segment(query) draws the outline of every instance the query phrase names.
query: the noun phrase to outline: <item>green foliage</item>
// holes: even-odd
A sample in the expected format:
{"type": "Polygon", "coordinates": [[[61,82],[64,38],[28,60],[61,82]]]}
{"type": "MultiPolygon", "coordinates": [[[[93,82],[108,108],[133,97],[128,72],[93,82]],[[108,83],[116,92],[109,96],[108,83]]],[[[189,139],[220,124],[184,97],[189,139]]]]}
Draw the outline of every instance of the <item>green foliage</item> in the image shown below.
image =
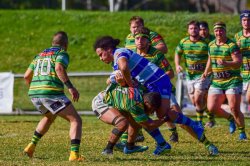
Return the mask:
{"type": "MultiPolygon", "coordinates": [[[[155,147],[154,141],[150,137],[144,130],[145,139],[147,140],[139,145],[148,145],[150,149],[143,153],[137,153],[130,155],[125,155],[119,151],[114,151],[114,157],[110,158],[100,155],[107,142],[112,126],[105,124],[93,116],[82,116],[83,120],[83,129],[82,142],[80,150],[82,155],[85,157],[85,161],[81,163],[75,162],[71,163],[67,161],[69,154],[70,142],[68,134],[69,128],[69,123],[58,117],[52,125],[48,133],[42,138],[38,144],[32,161],[21,154],[26,145],[30,142],[36,126],[42,116],[0,116],[0,140],[1,144],[0,155],[0,165],[8,166],[13,165],[19,166],[24,165],[34,165],[38,166],[47,165],[55,166],[74,165],[82,165],[95,166],[100,165],[104,166],[117,165],[143,165],[147,166],[166,165],[175,166],[173,165],[184,166],[195,166],[200,165],[204,166],[213,165],[224,165],[233,166],[248,165],[249,163],[250,145],[248,141],[238,141],[238,132],[232,135],[229,134],[228,127],[228,121],[221,119],[216,119],[217,123],[216,127],[211,129],[206,130],[206,137],[217,146],[220,152],[219,156],[214,157],[208,156],[207,151],[203,145],[189,135],[183,129],[178,128],[180,142],[177,144],[171,144],[172,148],[171,153],[158,157],[151,155],[155,147]]],[[[170,133],[164,124],[160,129],[166,140],[170,137],[170,133]]],[[[250,119],[246,119],[246,130],[249,134],[249,129],[250,119]]]]}

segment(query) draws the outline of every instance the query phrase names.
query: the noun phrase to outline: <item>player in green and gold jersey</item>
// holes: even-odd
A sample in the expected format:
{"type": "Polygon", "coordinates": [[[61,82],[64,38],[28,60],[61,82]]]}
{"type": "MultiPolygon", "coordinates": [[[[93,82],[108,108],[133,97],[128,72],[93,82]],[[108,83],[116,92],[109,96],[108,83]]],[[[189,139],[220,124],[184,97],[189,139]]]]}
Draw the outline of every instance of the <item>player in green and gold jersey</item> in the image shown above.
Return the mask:
{"type": "Polygon", "coordinates": [[[212,74],[212,82],[209,89],[207,102],[208,110],[214,113],[219,116],[226,118],[230,121],[230,133],[234,133],[236,128],[234,122],[235,121],[238,127],[240,133],[239,138],[241,140],[247,139],[245,132],[244,116],[240,110],[241,95],[242,89],[242,78],[240,74],[240,69],[242,62],[242,56],[239,47],[231,40],[226,36],[226,27],[225,23],[221,22],[216,22],[214,25],[214,32],[216,39],[209,44],[209,57],[206,68],[206,69],[202,77],[206,77],[211,70],[212,74]],[[221,108],[221,106],[226,98],[233,116],[221,108]]]}
{"type": "MultiPolygon", "coordinates": [[[[207,43],[208,44],[215,39],[215,36],[211,34],[210,35],[208,23],[205,21],[199,21],[199,28],[200,26],[199,34],[207,43]]],[[[206,113],[208,118],[208,122],[204,125],[207,127],[208,127],[212,128],[215,124],[216,123],[215,120],[214,114],[213,114],[206,109],[206,113]]]]}
{"type": "Polygon", "coordinates": [[[52,47],[46,49],[37,55],[36,55],[26,71],[24,77],[26,82],[29,87],[29,95],[33,104],[44,116],[40,121],[33,135],[32,140],[24,150],[24,153],[31,157],[32,157],[35,150],[36,145],[41,138],[49,129],[51,125],[57,116],[59,116],[65,119],[70,122],[70,128],[71,150],[70,154],[69,161],[79,161],[83,159],[79,154],[79,149],[81,140],[82,130],[82,121],[80,116],[77,112],[73,106],[71,102],[66,96],[64,92],[64,84],[68,88],[69,92],[72,97],[73,101],[78,101],[79,97],[79,94],[77,90],[70,81],[68,76],[66,72],[69,62],[69,56],[67,52],[68,44],[68,37],[66,33],[62,31],[58,31],[53,37],[52,42],[52,47]]]}
{"type": "Polygon", "coordinates": [[[201,79],[201,76],[205,69],[208,57],[208,44],[200,37],[199,32],[199,21],[192,20],[187,24],[188,32],[189,36],[182,39],[176,48],[175,53],[175,58],[176,72],[178,73],[183,72],[183,68],[180,64],[182,57],[184,60],[186,74],[187,84],[188,93],[191,100],[196,109],[197,121],[202,122],[204,110],[205,112],[207,108],[206,105],[207,88],[208,89],[210,82],[209,77],[204,80],[201,79]]]}
{"type": "MultiPolygon", "coordinates": [[[[250,79],[250,12],[249,10],[245,10],[241,12],[240,18],[241,24],[243,29],[239,32],[235,34],[235,38],[234,39],[237,44],[240,48],[240,50],[242,54],[242,58],[243,62],[241,68],[241,73],[243,80],[243,95],[245,95],[247,103],[250,104],[250,85],[249,87],[250,79]]],[[[245,110],[248,111],[248,106],[247,104],[245,110]]]]}
{"type": "MultiPolygon", "coordinates": [[[[129,49],[135,49],[135,37],[134,39],[135,30],[140,27],[142,27],[144,26],[144,22],[143,18],[142,18],[138,16],[132,16],[129,22],[130,30],[131,33],[128,35],[127,36],[125,42],[125,47],[129,49]]],[[[162,37],[162,36],[157,33],[153,31],[150,31],[150,37],[151,45],[159,50],[165,54],[168,50],[163,38],[162,37]]]]}

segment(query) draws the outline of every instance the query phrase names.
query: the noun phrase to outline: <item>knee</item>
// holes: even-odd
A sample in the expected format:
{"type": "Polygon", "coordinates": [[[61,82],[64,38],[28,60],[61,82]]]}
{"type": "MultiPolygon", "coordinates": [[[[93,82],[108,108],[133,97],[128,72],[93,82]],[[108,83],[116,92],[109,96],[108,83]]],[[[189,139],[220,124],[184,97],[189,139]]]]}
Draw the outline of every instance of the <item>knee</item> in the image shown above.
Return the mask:
{"type": "Polygon", "coordinates": [[[75,116],[72,120],[72,122],[76,123],[77,125],[82,126],[82,117],[81,119],[80,115],[75,116]]]}
{"type": "Polygon", "coordinates": [[[129,124],[126,118],[122,116],[118,116],[120,117],[114,119],[112,123],[115,127],[121,131],[126,131],[129,125],[129,124]]]}

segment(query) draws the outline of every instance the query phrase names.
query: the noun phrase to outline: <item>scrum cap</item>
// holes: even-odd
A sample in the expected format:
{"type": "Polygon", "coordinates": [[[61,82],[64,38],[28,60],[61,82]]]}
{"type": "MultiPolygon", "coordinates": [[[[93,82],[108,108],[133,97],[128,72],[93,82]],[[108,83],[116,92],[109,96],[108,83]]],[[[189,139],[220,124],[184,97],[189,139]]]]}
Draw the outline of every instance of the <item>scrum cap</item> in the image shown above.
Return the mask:
{"type": "Polygon", "coordinates": [[[241,21],[243,17],[245,17],[250,18],[250,10],[243,10],[240,15],[240,19],[241,21]]]}

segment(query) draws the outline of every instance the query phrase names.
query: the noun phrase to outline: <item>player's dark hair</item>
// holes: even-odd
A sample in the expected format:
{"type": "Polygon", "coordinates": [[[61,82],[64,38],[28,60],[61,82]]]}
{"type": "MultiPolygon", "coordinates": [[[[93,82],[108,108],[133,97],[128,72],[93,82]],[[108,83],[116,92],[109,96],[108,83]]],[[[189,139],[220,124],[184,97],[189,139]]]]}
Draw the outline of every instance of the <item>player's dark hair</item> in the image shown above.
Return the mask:
{"type": "Polygon", "coordinates": [[[141,23],[144,27],[144,21],[142,17],[138,16],[132,16],[130,19],[129,24],[130,26],[132,22],[134,22],[141,23]]]}
{"type": "Polygon", "coordinates": [[[205,21],[200,21],[199,23],[200,27],[205,27],[203,28],[209,29],[208,23],[205,21]]]}
{"type": "Polygon", "coordinates": [[[198,21],[194,20],[192,20],[188,22],[187,27],[188,29],[189,25],[194,25],[198,27],[200,26],[198,25],[200,25],[198,21]]]}
{"type": "Polygon", "coordinates": [[[120,41],[119,39],[114,39],[113,37],[109,36],[102,36],[104,37],[97,38],[96,43],[95,41],[93,48],[94,46],[94,50],[98,49],[96,48],[101,48],[105,50],[109,48],[114,49],[118,46],[116,45],[119,45],[120,41]]]}
{"type": "Polygon", "coordinates": [[[135,31],[135,35],[138,34],[144,34],[148,36],[150,35],[150,30],[148,28],[144,27],[138,27],[135,31]]]}
{"type": "Polygon", "coordinates": [[[161,95],[157,92],[148,92],[150,93],[146,93],[143,95],[144,101],[144,102],[146,101],[153,107],[157,109],[161,106],[161,95]]]}
{"type": "Polygon", "coordinates": [[[64,46],[68,44],[68,37],[66,32],[62,31],[59,31],[55,33],[52,40],[52,45],[55,46],[64,46]]]}

